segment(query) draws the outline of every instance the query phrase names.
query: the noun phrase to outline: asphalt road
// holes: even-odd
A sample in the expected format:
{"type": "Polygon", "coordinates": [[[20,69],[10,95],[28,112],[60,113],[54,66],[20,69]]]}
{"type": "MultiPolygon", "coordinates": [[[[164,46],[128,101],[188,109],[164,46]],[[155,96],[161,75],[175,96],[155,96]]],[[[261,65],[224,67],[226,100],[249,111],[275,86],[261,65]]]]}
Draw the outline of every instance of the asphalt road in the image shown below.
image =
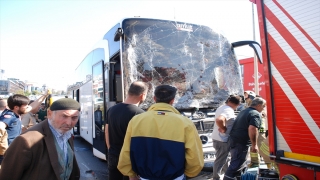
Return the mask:
{"type": "Polygon", "coordinates": [[[108,174],[107,166],[107,162],[98,158],[94,156],[93,155],[92,151],[92,147],[89,143],[79,136],[76,136],[74,140],[75,152],[76,158],[80,169],[81,175],[80,180],[107,180],[108,174]]]}

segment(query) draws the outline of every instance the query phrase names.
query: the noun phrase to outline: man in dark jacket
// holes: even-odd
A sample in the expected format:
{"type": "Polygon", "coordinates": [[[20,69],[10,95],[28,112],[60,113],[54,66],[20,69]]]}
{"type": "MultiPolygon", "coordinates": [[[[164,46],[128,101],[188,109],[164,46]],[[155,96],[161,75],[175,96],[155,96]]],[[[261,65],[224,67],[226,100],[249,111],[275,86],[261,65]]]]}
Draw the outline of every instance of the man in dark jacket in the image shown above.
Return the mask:
{"type": "Polygon", "coordinates": [[[246,166],[246,160],[249,146],[251,146],[250,151],[253,153],[258,153],[258,143],[257,145],[258,139],[259,129],[261,125],[261,117],[260,113],[262,112],[266,105],[266,101],[260,97],[256,97],[252,102],[250,107],[244,110],[239,113],[236,119],[233,127],[230,133],[229,139],[228,143],[230,147],[231,161],[229,166],[224,176],[224,180],[232,180],[244,170],[246,166]]]}
{"type": "Polygon", "coordinates": [[[70,179],[74,180],[80,178],[80,173],[74,153],[72,135],[70,131],[78,121],[80,109],[80,104],[75,100],[67,98],[57,100],[53,103],[48,111],[48,120],[38,124],[29,129],[24,133],[16,138],[11,144],[5,154],[0,172],[0,179],[21,180],[31,179],[56,180],[65,180],[70,179]]]}
{"type": "Polygon", "coordinates": [[[128,180],[130,177],[123,176],[117,168],[119,157],[120,152],[123,145],[124,139],[129,121],[136,115],[145,112],[140,108],[138,107],[146,98],[148,90],[148,84],[140,81],[135,81],[130,85],[126,99],[123,103],[119,103],[108,110],[106,117],[105,134],[106,144],[108,148],[108,162],[109,180],[128,180]]]}

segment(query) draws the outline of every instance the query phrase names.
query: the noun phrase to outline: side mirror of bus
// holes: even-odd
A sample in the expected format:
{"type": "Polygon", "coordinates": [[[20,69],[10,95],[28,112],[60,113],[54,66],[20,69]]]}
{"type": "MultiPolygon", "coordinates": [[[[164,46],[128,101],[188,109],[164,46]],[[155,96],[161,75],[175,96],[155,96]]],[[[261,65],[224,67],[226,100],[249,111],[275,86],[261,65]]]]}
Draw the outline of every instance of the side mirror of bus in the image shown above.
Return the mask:
{"type": "Polygon", "coordinates": [[[119,27],[115,33],[114,38],[114,40],[115,42],[120,40],[120,38],[123,34],[123,30],[120,28],[119,27]]]}
{"type": "Polygon", "coordinates": [[[252,48],[253,48],[255,53],[258,58],[260,63],[262,64],[263,62],[262,56],[262,52],[260,44],[255,41],[239,41],[237,42],[231,43],[233,48],[239,47],[241,46],[248,45],[252,48]]]}

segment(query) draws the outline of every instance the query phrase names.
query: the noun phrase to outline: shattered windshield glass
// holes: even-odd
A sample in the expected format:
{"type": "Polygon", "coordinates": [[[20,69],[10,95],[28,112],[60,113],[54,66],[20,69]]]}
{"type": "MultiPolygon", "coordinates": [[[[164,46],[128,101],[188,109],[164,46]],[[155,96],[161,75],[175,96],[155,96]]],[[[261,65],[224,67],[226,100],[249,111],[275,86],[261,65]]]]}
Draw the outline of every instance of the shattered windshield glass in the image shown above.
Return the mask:
{"type": "Polygon", "coordinates": [[[124,88],[124,92],[128,92],[129,85],[134,81],[141,80],[150,83],[152,86],[148,94],[147,100],[142,104],[142,108],[147,108],[154,103],[153,98],[153,92],[156,86],[162,84],[167,84],[175,86],[178,90],[173,106],[179,110],[199,108],[210,108],[215,109],[225,101],[230,94],[243,94],[242,83],[240,77],[240,68],[230,44],[224,36],[215,32],[209,27],[172,21],[148,19],[136,19],[125,19],[122,25],[124,36],[122,43],[123,54],[122,55],[124,88]]]}

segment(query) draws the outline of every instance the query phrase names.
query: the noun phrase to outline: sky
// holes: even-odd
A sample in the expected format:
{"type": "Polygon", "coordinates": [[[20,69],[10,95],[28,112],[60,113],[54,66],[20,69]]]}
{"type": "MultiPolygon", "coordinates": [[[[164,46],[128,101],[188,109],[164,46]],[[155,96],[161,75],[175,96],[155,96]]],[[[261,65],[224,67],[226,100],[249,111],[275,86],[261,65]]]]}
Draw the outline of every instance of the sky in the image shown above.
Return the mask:
{"type": "MultiPolygon", "coordinates": [[[[252,4],[249,0],[180,0],[176,1],[166,0],[159,1],[149,0],[44,0],[0,0],[0,69],[4,69],[6,77],[11,78],[17,78],[23,81],[34,82],[40,87],[45,83],[47,87],[55,89],[65,90],[68,85],[72,84],[73,74],[76,68],[89,52],[96,43],[103,38],[104,34],[113,26],[123,18],[138,16],[148,18],[155,18],[181,21],[208,26],[217,32],[221,33],[228,38],[230,42],[254,39],[253,31],[252,4]]],[[[235,51],[238,59],[242,59],[253,56],[253,51],[249,48],[241,48],[235,51]]],[[[254,10],[255,17],[256,39],[259,42],[258,28],[256,14],[256,10],[254,10]]]]}

